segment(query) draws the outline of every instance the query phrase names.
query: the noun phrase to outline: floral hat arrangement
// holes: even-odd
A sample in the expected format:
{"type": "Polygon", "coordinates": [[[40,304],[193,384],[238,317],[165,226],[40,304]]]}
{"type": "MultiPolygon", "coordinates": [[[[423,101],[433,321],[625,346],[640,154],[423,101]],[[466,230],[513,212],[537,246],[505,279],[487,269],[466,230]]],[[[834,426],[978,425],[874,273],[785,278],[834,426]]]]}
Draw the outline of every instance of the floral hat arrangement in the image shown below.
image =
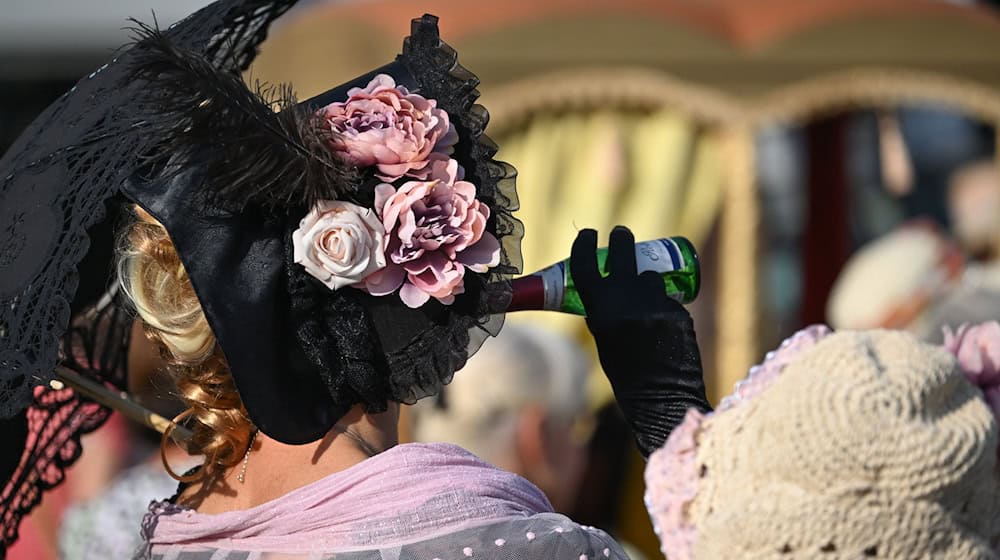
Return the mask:
{"type": "Polygon", "coordinates": [[[351,88],[346,101],[330,103],[318,112],[335,135],[330,147],[358,168],[370,168],[379,182],[374,188],[374,209],[343,201],[321,201],[309,212],[293,235],[296,262],[334,291],[349,285],[379,297],[397,293],[405,305],[416,309],[432,298],[445,305],[453,304],[456,295],[463,293],[466,270],[483,274],[500,263],[500,246],[496,237],[485,228],[490,215],[489,206],[476,198],[476,185],[464,179],[464,170],[452,156],[459,136],[446,111],[438,107],[436,101],[408,91],[406,87],[397,85],[391,76],[379,73],[363,88],[351,88]]]}
{"type": "Polygon", "coordinates": [[[180,256],[252,421],[270,437],[292,444],[318,440],[355,404],[377,413],[391,402],[411,402],[437,392],[488,336],[498,333],[510,298],[509,279],[519,271],[522,226],[511,214],[517,208],[513,167],[493,159],[497,147],[483,134],[489,114],[476,103],[478,79],[457,63],[457,54],[440,39],[435,16],[416,18],[400,55],[393,62],[300,104],[279,87],[277,100],[247,89],[237,75],[200,74],[203,63],[150,32],[146,57],[136,64],[136,78],[148,81],[157,94],[142,117],[165,127],[162,155],[125,185],[124,194],[164,225],[180,256]]]}

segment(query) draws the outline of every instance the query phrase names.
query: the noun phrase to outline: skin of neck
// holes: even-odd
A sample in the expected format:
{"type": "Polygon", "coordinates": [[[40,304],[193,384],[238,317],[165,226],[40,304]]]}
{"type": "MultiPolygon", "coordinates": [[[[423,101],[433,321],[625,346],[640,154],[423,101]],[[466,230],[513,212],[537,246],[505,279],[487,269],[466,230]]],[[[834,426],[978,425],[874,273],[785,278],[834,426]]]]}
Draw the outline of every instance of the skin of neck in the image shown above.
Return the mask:
{"type": "Polygon", "coordinates": [[[301,445],[289,445],[273,439],[261,432],[257,434],[247,463],[244,483],[238,482],[237,477],[244,467],[242,462],[230,469],[221,480],[209,487],[198,484],[192,485],[179,498],[179,503],[201,513],[212,514],[251,508],[279,498],[292,491],[358,464],[370,457],[370,449],[379,453],[398,444],[399,405],[391,402],[386,412],[375,414],[367,413],[359,404],[354,407],[320,440],[301,445]],[[344,432],[349,432],[364,441],[365,446],[344,432]]]}

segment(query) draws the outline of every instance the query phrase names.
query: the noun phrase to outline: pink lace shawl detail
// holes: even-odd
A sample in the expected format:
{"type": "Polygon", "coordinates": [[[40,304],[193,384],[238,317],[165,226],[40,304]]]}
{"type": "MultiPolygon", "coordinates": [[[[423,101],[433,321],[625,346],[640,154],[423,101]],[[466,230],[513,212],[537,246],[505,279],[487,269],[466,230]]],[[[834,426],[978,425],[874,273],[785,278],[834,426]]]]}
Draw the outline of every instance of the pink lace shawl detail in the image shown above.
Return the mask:
{"type": "Polygon", "coordinates": [[[746,378],[737,383],[732,394],[724,399],[715,412],[704,415],[693,409],[689,410],[683,422],[672,433],[663,447],[652,454],[645,470],[645,503],[656,533],[660,539],[662,552],[671,560],[690,560],[694,558],[694,548],[698,528],[688,521],[687,509],[697,496],[700,473],[697,459],[698,439],[703,431],[710,429],[710,423],[706,423],[714,414],[730,409],[754,398],[769,387],[788,363],[803,351],[814,346],[818,341],[832,333],[828,326],[814,325],[805,328],[781,343],[778,349],[766,354],[762,364],[750,368],[746,378]]]}

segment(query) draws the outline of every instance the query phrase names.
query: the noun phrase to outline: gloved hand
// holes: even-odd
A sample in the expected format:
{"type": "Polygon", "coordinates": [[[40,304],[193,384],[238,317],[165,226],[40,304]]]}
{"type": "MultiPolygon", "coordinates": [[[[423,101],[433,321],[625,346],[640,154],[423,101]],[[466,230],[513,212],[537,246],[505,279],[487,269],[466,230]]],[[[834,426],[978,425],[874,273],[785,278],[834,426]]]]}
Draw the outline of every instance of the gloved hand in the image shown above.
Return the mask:
{"type": "Polygon", "coordinates": [[[645,458],[664,444],[671,431],[682,421],[688,409],[694,407],[704,412],[711,409],[706,399],[701,361],[691,317],[683,306],[666,295],[662,278],[652,270],[637,275],[633,234],[626,228],[619,225],[611,232],[606,267],[609,274],[605,279],[600,275],[596,258],[597,232],[590,229],[581,230],[573,245],[570,261],[570,271],[587,314],[587,324],[596,341],[601,366],[611,383],[617,401],[633,433],[641,453],[645,458]]]}

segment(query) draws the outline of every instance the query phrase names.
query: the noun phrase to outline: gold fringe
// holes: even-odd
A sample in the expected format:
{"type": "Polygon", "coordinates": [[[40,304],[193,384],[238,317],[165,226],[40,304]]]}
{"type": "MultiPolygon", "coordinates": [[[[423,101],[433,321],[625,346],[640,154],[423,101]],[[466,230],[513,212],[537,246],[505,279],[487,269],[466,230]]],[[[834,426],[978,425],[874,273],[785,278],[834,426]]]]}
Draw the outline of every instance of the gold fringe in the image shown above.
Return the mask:
{"type": "Polygon", "coordinates": [[[749,123],[753,128],[778,122],[801,123],[820,115],[857,108],[893,106],[905,103],[933,102],[946,104],[986,122],[1000,122],[1000,92],[977,82],[932,72],[891,68],[860,68],[825,74],[778,88],[766,94],[744,99],[701,85],[676,78],[660,71],[640,68],[608,68],[596,67],[579,70],[557,71],[484,89],[483,103],[491,108],[490,132],[498,137],[521,126],[535,115],[609,108],[674,109],[705,125],[729,127],[749,123]]]}
{"type": "Polygon", "coordinates": [[[755,162],[753,130],[749,124],[731,126],[725,138],[725,157],[727,174],[720,225],[718,287],[716,312],[716,378],[707,380],[710,401],[717,403],[732,391],[735,383],[744,378],[749,367],[758,357],[757,323],[758,309],[758,229],[760,218],[759,201],[755,186],[755,162]]]}

